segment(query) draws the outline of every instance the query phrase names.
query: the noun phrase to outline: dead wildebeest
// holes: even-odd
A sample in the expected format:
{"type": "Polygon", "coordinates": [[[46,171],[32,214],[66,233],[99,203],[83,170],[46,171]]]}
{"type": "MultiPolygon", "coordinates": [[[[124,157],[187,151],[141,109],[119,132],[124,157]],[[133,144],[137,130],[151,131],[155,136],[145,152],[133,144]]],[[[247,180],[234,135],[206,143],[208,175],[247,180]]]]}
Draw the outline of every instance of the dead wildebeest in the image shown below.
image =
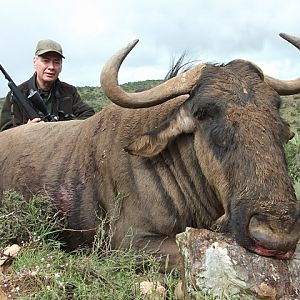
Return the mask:
{"type": "MultiPolygon", "coordinates": [[[[187,227],[206,228],[228,233],[246,248],[261,255],[284,259],[291,258],[300,234],[300,207],[296,200],[292,183],[288,174],[283,145],[292,137],[289,126],[280,116],[279,111],[281,100],[279,95],[300,93],[300,79],[293,81],[283,81],[267,76],[253,63],[242,60],[235,60],[223,65],[201,64],[149,90],[137,93],[126,93],[118,84],[117,77],[121,63],[137,42],[133,42],[113,56],[104,67],[101,77],[101,85],[106,95],[115,103],[106,107],[88,120],[23,125],[0,133],[0,167],[2,176],[0,180],[0,192],[13,188],[27,195],[45,190],[59,209],[67,214],[70,231],[66,231],[65,239],[69,247],[73,248],[83,243],[90,243],[102,218],[111,220],[111,247],[143,249],[163,257],[169,256],[169,269],[178,266],[180,257],[174,237],[187,227]]],[[[296,37],[282,35],[299,49],[300,41],[296,37]]]]}

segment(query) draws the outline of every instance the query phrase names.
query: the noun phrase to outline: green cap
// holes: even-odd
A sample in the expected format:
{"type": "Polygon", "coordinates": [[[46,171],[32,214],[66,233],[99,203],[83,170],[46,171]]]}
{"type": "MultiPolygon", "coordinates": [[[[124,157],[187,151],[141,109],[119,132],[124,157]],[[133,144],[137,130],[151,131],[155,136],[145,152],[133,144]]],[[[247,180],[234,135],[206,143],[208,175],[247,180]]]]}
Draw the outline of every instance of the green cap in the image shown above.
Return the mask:
{"type": "Polygon", "coordinates": [[[62,48],[60,44],[52,40],[41,40],[37,43],[35,55],[42,55],[48,52],[55,52],[59,54],[62,58],[64,58],[62,48]]]}

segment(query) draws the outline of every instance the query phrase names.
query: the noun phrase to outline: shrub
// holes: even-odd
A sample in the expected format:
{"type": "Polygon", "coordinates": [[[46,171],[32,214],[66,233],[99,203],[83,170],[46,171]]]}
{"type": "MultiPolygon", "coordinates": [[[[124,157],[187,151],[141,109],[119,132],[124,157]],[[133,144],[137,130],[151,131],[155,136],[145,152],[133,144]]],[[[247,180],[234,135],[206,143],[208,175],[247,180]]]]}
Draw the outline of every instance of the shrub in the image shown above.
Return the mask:
{"type": "Polygon", "coordinates": [[[294,182],[300,180],[300,140],[299,135],[297,132],[294,137],[286,144],[285,149],[288,167],[289,172],[294,182]]]}
{"type": "Polygon", "coordinates": [[[56,238],[57,234],[61,230],[62,220],[59,220],[58,214],[54,213],[54,207],[51,200],[45,196],[34,196],[27,202],[22,195],[14,191],[7,191],[4,195],[0,208],[0,245],[4,245],[10,243],[24,244],[26,242],[33,242],[43,241],[50,238],[56,238]]]}

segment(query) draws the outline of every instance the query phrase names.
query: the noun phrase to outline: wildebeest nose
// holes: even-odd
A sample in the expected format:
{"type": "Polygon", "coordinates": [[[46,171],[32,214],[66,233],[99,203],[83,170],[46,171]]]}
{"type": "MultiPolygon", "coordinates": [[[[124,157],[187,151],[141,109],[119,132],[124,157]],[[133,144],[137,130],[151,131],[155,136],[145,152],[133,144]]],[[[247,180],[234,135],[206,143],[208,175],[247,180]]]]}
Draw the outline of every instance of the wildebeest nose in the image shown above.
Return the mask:
{"type": "Polygon", "coordinates": [[[277,251],[289,251],[295,248],[296,244],[299,239],[300,235],[300,211],[299,207],[294,208],[294,212],[284,221],[279,218],[268,217],[261,215],[255,215],[251,217],[249,224],[249,235],[255,244],[261,246],[266,249],[277,251]]]}

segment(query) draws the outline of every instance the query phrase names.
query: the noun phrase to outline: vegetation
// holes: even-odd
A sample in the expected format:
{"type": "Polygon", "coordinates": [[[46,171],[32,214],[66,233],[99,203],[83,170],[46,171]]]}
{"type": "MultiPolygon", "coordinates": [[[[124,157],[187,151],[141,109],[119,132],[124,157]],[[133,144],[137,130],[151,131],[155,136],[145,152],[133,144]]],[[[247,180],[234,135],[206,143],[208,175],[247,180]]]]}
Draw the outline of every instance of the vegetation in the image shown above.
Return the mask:
{"type": "MultiPolygon", "coordinates": [[[[64,251],[59,237],[64,227],[64,220],[57,214],[53,215],[53,208],[48,198],[36,195],[29,202],[25,201],[21,195],[13,191],[8,191],[0,207],[0,264],[1,262],[1,252],[5,247],[15,243],[21,246],[21,250],[14,260],[11,266],[11,260],[0,266],[0,300],[2,291],[11,299],[97,299],[176,299],[174,290],[180,280],[177,272],[166,275],[158,273],[158,260],[148,254],[141,252],[112,250],[109,243],[104,238],[102,227],[100,227],[92,248],[69,252],[64,251]],[[159,281],[163,288],[163,292],[153,291],[151,296],[142,293],[141,283],[146,281],[152,282],[156,286],[159,281]]],[[[300,95],[283,97],[282,115],[291,125],[292,130],[296,133],[294,138],[287,144],[286,149],[289,170],[295,184],[295,188],[298,199],[300,199],[300,137],[300,122],[298,117],[300,110],[300,95]]],[[[98,111],[111,102],[103,94],[101,88],[93,87],[79,87],[78,89],[83,99],[98,111]]],[[[129,83],[122,86],[128,91],[136,91],[150,88],[161,81],[149,80],[141,82],[129,83]]],[[[213,299],[203,295],[203,299],[213,299]]],[[[0,101],[0,109],[3,102],[3,97],[0,101]]]]}
{"type": "MultiPolygon", "coordinates": [[[[112,102],[105,96],[100,87],[92,87],[86,86],[84,87],[77,87],[78,91],[81,96],[83,100],[93,107],[96,111],[100,111],[104,106],[112,102]]],[[[144,80],[146,81],[141,81],[125,83],[126,84],[121,85],[126,91],[131,92],[145,90],[157,85],[157,84],[161,82],[161,80],[144,80]]],[[[0,110],[2,109],[3,103],[5,99],[3,96],[1,99],[0,97],[0,110]]]]}
{"type": "MultiPolygon", "coordinates": [[[[100,87],[78,87],[78,90],[80,94],[82,99],[90,105],[97,111],[99,111],[106,105],[111,103],[111,101],[105,96],[100,87]]],[[[160,82],[162,81],[158,80],[145,80],[147,81],[142,81],[123,84],[122,86],[126,91],[131,92],[148,89],[156,85],[160,82]]]]}
{"type": "Polygon", "coordinates": [[[285,148],[286,156],[290,175],[293,179],[296,196],[299,202],[300,200],[300,139],[299,132],[295,132],[295,136],[288,142],[285,148]]]}
{"type": "Polygon", "coordinates": [[[174,290],[179,278],[177,273],[162,275],[158,272],[159,268],[158,260],[148,254],[141,252],[114,250],[110,249],[110,244],[104,237],[103,227],[100,227],[91,249],[83,249],[73,252],[62,251],[63,245],[59,241],[59,235],[62,231],[64,222],[57,213],[53,215],[53,207],[50,200],[43,196],[33,196],[30,201],[25,201],[21,195],[13,191],[9,191],[5,195],[0,210],[0,232],[1,240],[0,245],[4,247],[16,242],[22,246],[20,252],[16,257],[12,266],[4,267],[0,268],[0,299],[2,290],[10,299],[79,299],[109,299],[113,300],[140,299],[149,299],[142,292],[139,285],[143,282],[148,281],[160,286],[160,291],[153,291],[152,297],[156,292],[159,300],[166,296],[170,299],[175,299],[174,290]]]}

